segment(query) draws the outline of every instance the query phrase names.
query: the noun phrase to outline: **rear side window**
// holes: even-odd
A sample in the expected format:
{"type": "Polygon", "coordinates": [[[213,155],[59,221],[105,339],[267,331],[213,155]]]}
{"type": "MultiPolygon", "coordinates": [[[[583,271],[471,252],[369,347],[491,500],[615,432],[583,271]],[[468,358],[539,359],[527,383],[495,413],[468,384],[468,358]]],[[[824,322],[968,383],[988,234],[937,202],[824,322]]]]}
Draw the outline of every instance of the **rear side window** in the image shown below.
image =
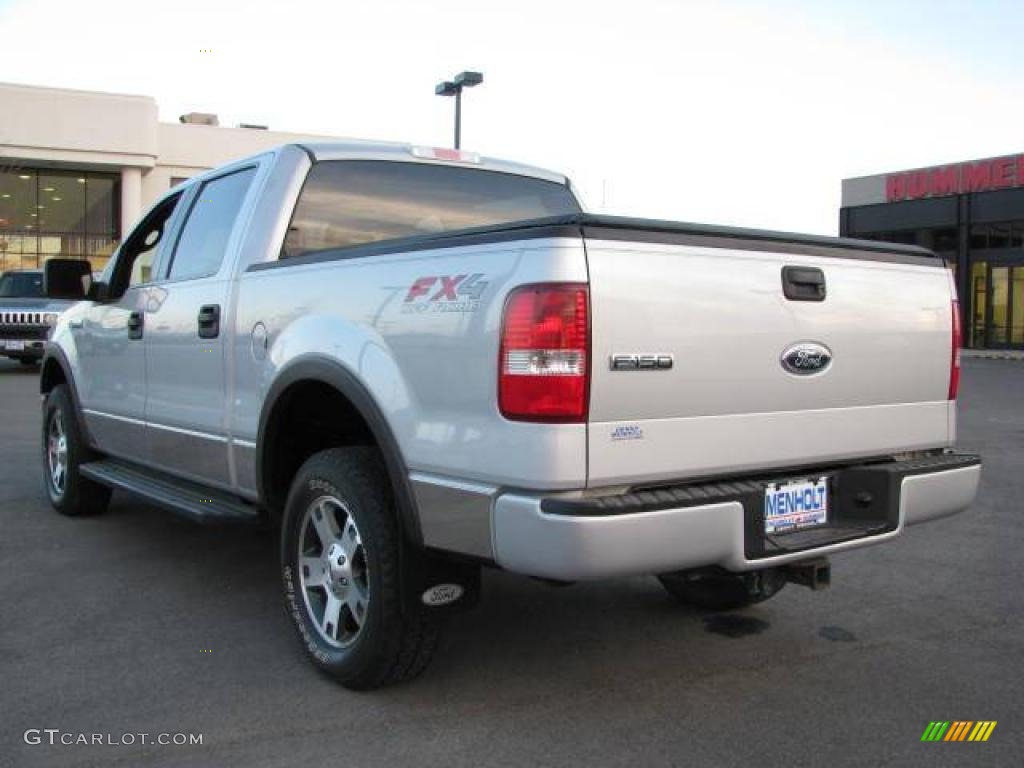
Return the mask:
{"type": "Polygon", "coordinates": [[[230,236],[256,169],[248,168],[205,182],[193,202],[173,256],[168,276],[171,280],[181,280],[201,277],[215,274],[220,268],[230,236]]]}
{"type": "Polygon", "coordinates": [[[389,161],[325,161],[315,165],[309,173],[301,194],[284,244],[283,257],[291,257],[315,251],[343,248],[400,238],[579,212],[580,206],[567,186],[535,178],[496,172],[447,166],[389,161]]]}

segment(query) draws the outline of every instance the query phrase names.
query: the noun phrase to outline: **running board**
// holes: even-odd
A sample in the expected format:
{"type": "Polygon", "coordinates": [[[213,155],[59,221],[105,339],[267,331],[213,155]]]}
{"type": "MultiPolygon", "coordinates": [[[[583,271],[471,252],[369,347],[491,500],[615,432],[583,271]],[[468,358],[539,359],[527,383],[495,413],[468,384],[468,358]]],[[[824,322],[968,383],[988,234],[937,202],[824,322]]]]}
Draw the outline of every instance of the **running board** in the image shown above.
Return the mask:
{"type": "Polygon", "coordinates": [[[155,504],[201,524],[221,524],[258,523],[262,520],[258,508],[243,502],[235,496],[153,470],[132,465],[113,459],[105,459],[80,465],[79,470],[83,476],[106,486],[138,495],[155,504]]]}

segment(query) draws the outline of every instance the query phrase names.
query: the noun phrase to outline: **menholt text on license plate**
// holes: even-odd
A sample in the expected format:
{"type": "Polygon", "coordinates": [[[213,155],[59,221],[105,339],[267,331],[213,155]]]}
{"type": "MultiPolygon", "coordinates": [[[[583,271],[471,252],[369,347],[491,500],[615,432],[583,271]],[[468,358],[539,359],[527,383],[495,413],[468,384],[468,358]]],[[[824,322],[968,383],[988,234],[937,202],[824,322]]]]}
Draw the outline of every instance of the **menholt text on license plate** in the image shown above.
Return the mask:
{"type": "Polygon", "coordinates": [[[828,504],[828,479],[824,477],[814,480],[807,480],[768,486],[765,490],[764,507],[765,534],[783,533],[825,524],[827,520],[828,504]]]}

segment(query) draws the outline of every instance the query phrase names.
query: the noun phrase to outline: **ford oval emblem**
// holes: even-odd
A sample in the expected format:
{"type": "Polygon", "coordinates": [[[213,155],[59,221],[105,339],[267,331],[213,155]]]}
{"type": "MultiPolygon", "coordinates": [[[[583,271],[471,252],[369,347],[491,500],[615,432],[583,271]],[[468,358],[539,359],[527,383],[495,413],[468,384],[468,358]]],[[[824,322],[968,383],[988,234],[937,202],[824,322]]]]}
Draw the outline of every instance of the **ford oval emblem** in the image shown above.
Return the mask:
{"type": "Polygon", "coordinates": [[[790,346],[783,351],[781,358],[781,365],[790,373],[803,376],[811,375],[824,372],[832,362],[832,352],[825,346],[815,342],[801,342],[790,346]]]}
{"type": "Polygon", "coordinates": [[[443,583],[431,587],[422,594],[421,599],[424,604],[431,607],[438,607],[450,604],[461,598],[465,591],[463,585],[452,583],[443,583]]]}

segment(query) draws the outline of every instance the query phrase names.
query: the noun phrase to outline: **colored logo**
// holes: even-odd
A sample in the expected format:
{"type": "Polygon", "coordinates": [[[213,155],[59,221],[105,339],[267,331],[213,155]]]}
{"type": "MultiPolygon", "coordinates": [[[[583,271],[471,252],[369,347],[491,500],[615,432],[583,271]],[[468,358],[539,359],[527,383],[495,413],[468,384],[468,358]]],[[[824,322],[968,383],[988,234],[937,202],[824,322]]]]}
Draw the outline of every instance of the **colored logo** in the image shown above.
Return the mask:
{"type": "Polygon", "coordinates": [[[447,312],[475,312],[480,306],[481,298],[489,283],[482,272],[468,275],[464,274],[451,276],[428,276],[417,278],[409,288],[405,297],[402,308],[402,313],[447,312]]]}
{"type": "Polygon", "coordinates": [[[927,726],[921,738],[921,742],[950,741],[973,741],[977,742],[988,741],[998,721],[932,721],[927,726]]]}

